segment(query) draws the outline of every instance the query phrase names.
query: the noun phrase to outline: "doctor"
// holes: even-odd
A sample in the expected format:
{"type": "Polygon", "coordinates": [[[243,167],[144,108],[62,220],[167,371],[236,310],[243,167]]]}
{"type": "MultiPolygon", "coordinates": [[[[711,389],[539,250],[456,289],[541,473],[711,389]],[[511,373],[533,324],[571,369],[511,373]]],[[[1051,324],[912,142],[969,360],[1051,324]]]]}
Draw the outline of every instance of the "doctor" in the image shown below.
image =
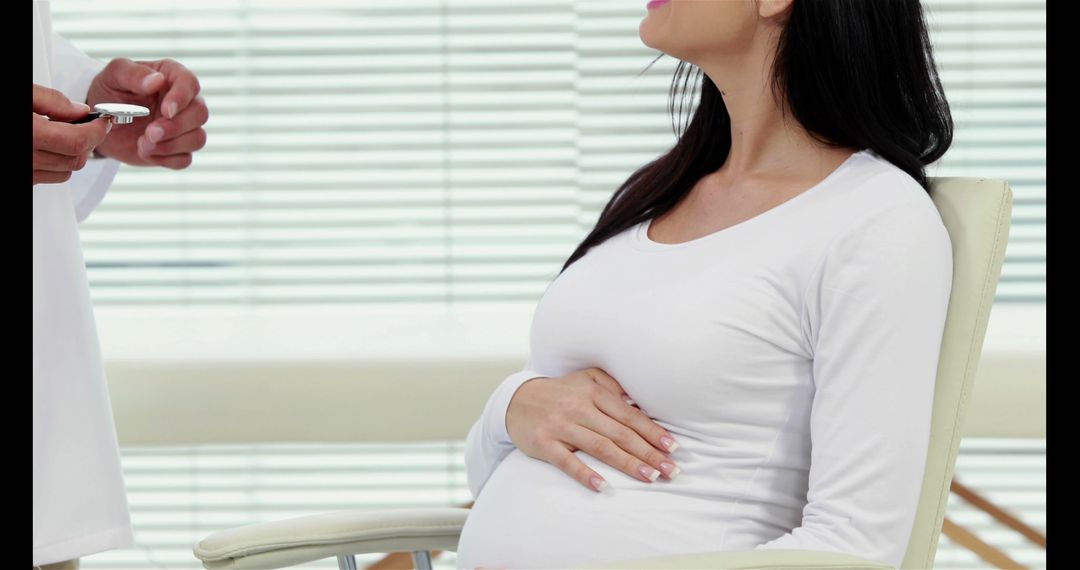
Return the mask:
{"type": "Polygon", "coordinates": [[[48,2],[34,0],[33,75],[34,182],[33,195],[33,563],[35,568],[77,568],[79,557],[132,544],[132,538],[116,436],[91,305],[77,225],[99,204],[121,163],[181,169],[191,164],[192,154],[205,144],[208,113],[195,75],[172,60],[135,62],[119,58],[105,65],[86,56],[52,32],[48,2]],[[92,105],[103,102],[131,103],[151,108],[150,117],[110,128],[107,118],[76,125],[63,123],[86,115],[92,105]]]}

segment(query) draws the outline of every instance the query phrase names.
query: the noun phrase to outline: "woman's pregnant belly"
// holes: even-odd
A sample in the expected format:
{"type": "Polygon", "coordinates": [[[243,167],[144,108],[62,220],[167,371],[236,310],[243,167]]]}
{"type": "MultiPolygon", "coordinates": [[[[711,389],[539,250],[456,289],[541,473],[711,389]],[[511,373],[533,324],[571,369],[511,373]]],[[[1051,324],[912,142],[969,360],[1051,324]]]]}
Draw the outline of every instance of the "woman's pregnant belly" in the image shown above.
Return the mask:
{"type": "Polygon", "coordinates": [[[787,532],[800,517],[800,507],[771,505],[744,501],[740,494],[755,474],[758,464],[730,464],[694,453],[683,437],[684,447],[672,456],[684,470],[674,481],[661,478],[652,484],[636,480],[580,451],[575,455],[609,482],[603,493],[592,492],[553,465],[527,456],[516,449],[498,466],[481,491],[463,529],[458,548],[458,568],[572,568],[597,563],[673,554],[750,548],[787,532]]]}

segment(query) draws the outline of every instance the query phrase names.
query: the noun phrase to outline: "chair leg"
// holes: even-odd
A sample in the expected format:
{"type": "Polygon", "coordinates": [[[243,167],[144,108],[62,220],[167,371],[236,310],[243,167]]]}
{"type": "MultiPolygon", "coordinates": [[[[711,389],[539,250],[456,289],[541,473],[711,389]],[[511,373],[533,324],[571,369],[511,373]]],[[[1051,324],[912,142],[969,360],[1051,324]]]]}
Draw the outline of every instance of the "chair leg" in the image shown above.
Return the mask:
{"type": "Polygon", "coordinates": [[[950,539],[973,552],[982,559],[1000,569],[1026,569],[1027,567],[1020,564],[1009,557],[1005,553],[983,541],[970,531],[954,523],[946,517],[943,523],[942,532],[950,539]]]}
{"type": "Polygon", "coordinates": [[[417,570],[432,570],[432,562],[431,553],[425,550],[423,551],[413,551],[412,556],[414,564],[414,568],[417,570]]]}
{"type": "Polygon", "coordinates": [[[414,570],[414,564],[410,552],[395,552],[386,554],[383,558],[366,566],[365,570],[414,570]]]}
{"type": "Polygon", "coordinates": [[[354,556],[350,555],[337,556],[338,566],[339,570],[358,570],[357,564],[354,556]]]}
{"type": "Polygon", "coordinates": [[[972,489],[954,479],[951,483],[951,491],[974,507],[990,515],[996,520],[1018,532],[1042,548],[1046,549],[1046,539],[1045,535],[1002,509],[972,489]]]}

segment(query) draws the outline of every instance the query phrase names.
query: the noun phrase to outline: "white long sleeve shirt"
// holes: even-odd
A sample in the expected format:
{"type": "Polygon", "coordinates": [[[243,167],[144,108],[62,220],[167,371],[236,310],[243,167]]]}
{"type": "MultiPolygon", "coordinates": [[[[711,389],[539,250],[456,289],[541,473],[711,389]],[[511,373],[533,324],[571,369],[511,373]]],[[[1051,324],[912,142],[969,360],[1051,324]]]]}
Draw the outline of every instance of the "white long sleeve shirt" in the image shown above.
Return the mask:
{"type": "Polygon", "coordinates": [[[836,551],[899,566],[909,542],[926,459],[936,368],[951,285],[952,263],[950,239],[929,196],[911,177],[869,150],[855,154],[822,182],[777,207],[727,229],[681,244],[660,244],[649,239],[647,221],[594,248],[553,282],[536,309],[531,334],[531,356],[523,371],[506,379],[491,397],[465,442],[468,482],[476,500],[458,546],[459,567],[562,568],[659,555],[758,548],[836,551]],[[532,377],[556,377],[598,366],[616,378],[642,409],[682,445],[671,455],[683,472],[674,479],[645,484],[579,451],[575,454],[610,483],[603,493],[592,492],[549,463],[528,457],[515,447],[505,429],[506,407],[517,388],[532,377]]]}
{"type": "MultiPolygon", "coordinates": [[[[101,200],[118,169],[118,161],[94,159],[63,184],[40,184],[33,186],[33,565],[40,565],[67,560],[131,544],[132,536],[114,425],[94,321],[83,257],[79,240],[78,223],[87,217],[101,200]]],[[[48,2],[34,1],[33,82],[62,92],[71,100],[84,102],[90,85],[105,64],[89,58],[52,32],[48,2]]]]}

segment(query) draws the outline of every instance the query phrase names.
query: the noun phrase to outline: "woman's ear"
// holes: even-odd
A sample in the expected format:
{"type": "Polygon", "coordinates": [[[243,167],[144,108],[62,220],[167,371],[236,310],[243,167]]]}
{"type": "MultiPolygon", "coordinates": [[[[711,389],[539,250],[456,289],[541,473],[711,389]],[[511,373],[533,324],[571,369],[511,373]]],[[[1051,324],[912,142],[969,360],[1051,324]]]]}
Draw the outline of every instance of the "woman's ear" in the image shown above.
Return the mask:
{"type": "Polygon", "coordinates": [[[756,5],[760,17],[764,19],[770,19],[784,14],[789,11],[792,5],[795,0],[757,0],[756,5]]]}

